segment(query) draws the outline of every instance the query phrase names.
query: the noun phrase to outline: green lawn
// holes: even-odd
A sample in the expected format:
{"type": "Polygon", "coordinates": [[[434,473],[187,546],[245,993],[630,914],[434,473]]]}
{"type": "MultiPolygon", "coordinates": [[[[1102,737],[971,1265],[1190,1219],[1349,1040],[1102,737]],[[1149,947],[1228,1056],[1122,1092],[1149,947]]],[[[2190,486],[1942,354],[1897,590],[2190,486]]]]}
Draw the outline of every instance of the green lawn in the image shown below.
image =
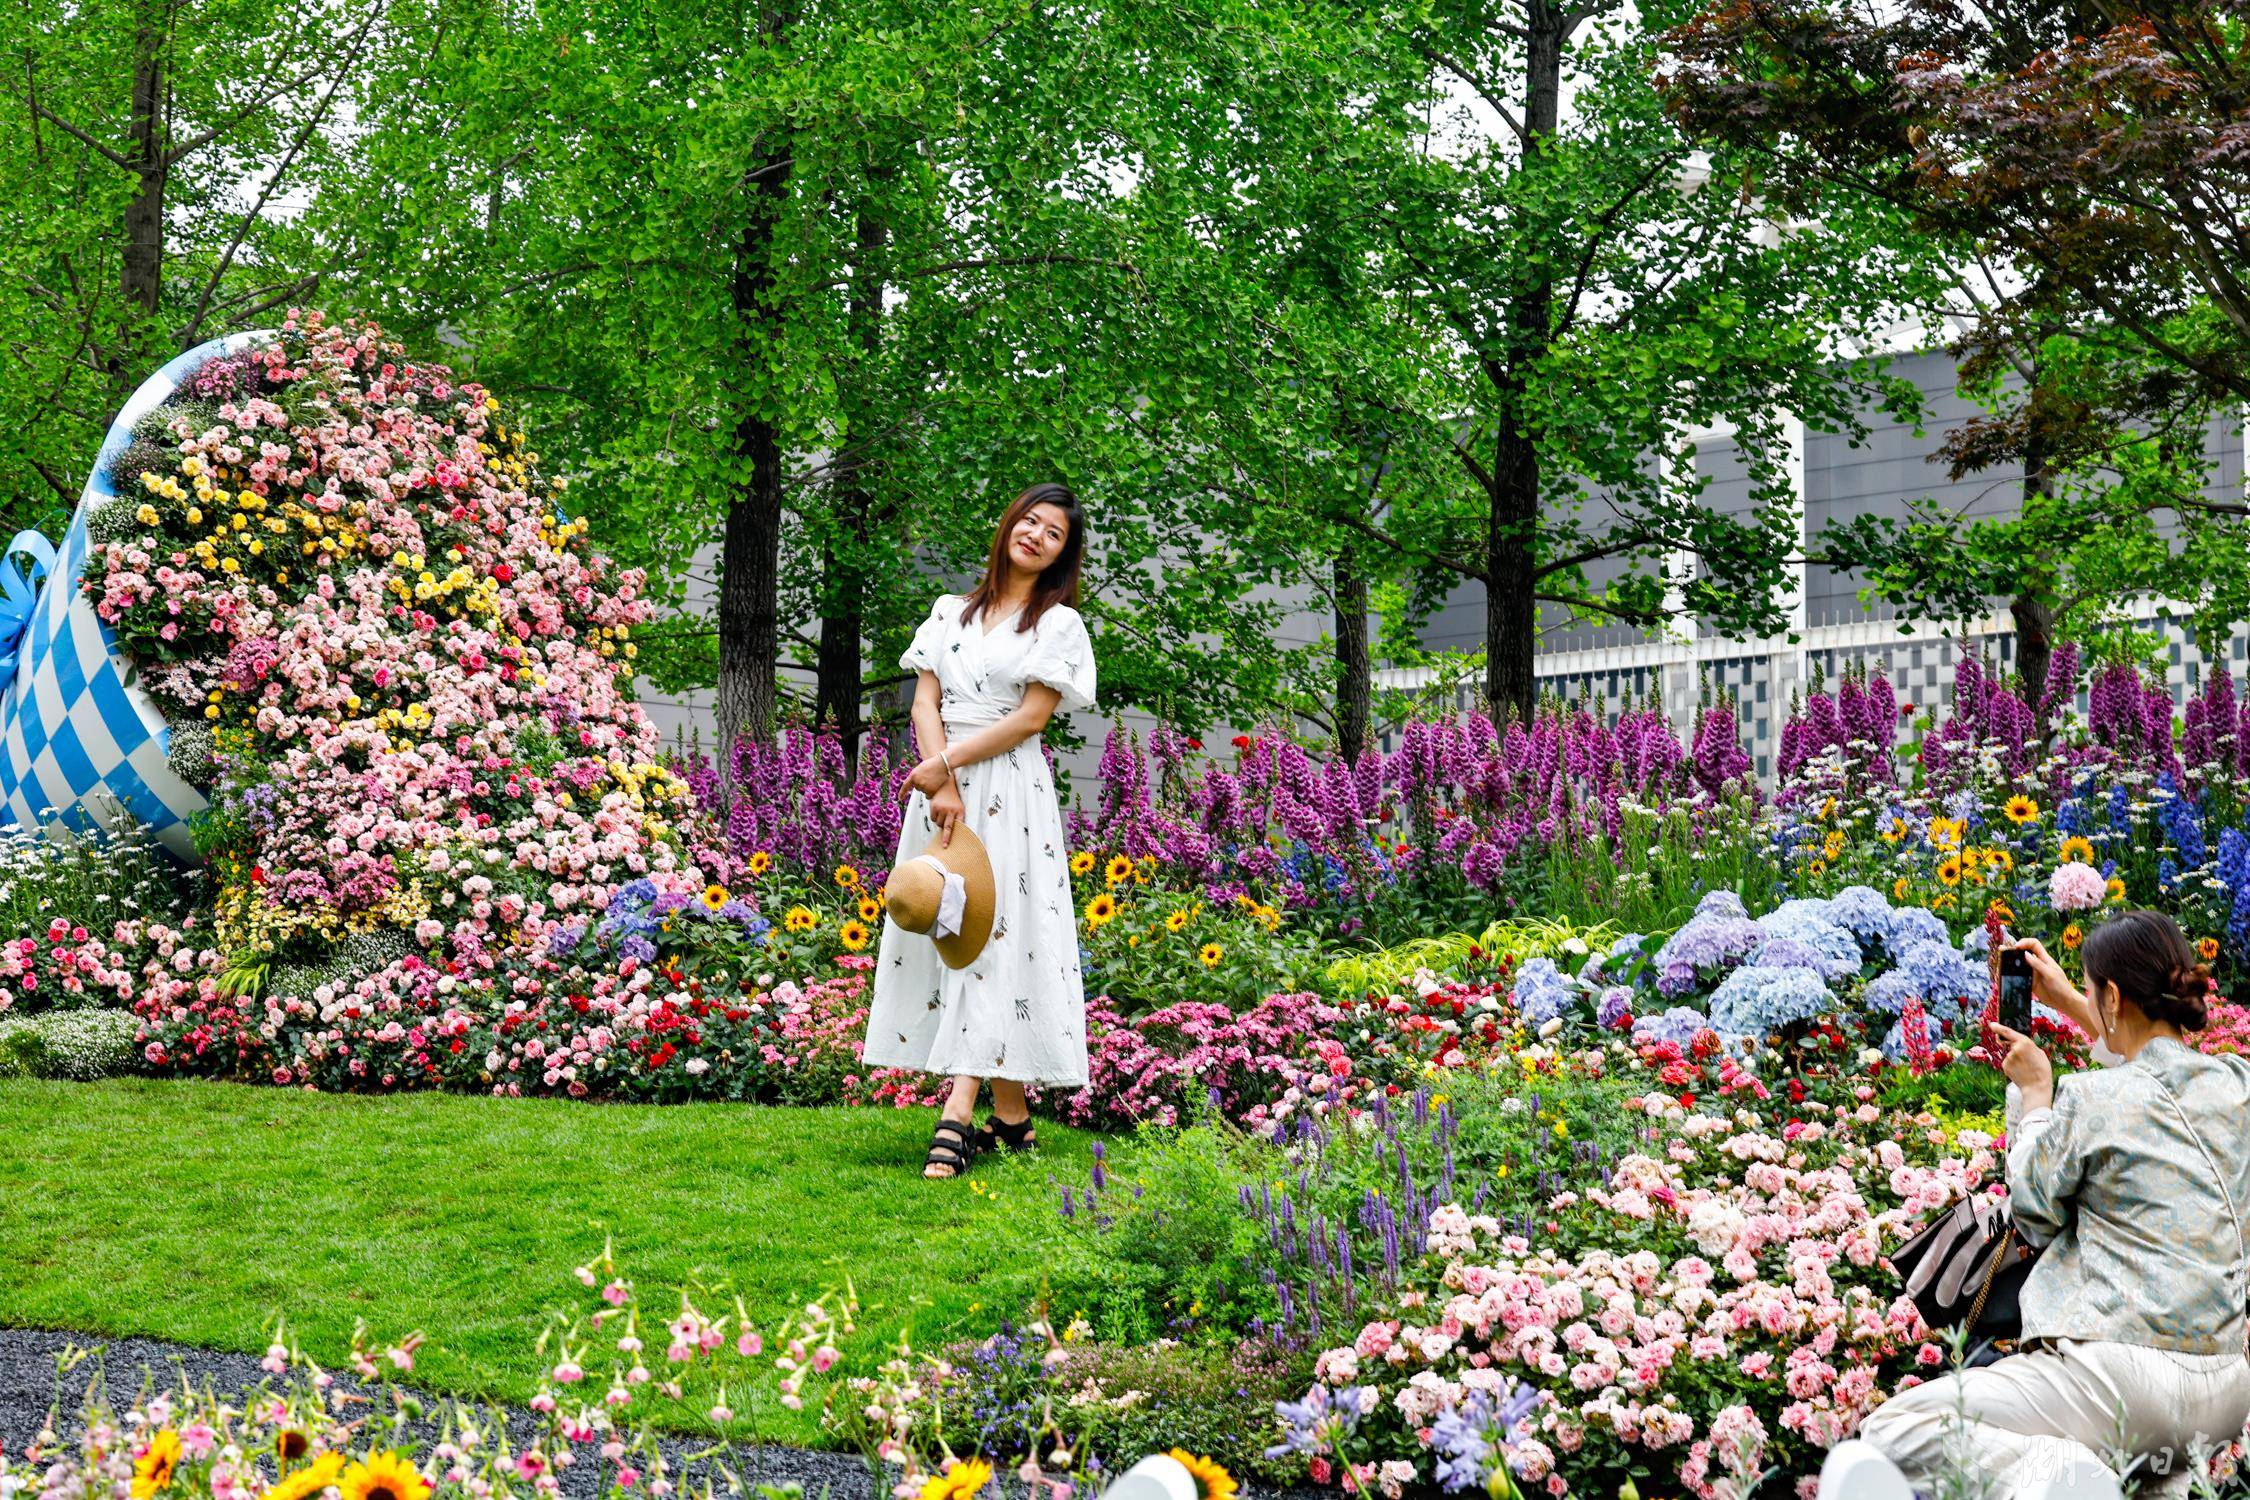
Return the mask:
{"type": "MultiPolygon", "coordinates": [[[[919,1348],[990,1330],[1036,1282],[1036,1255],[1022,1251],[1022,1233],[1052,1219],[1051,1171],[1083,1177],[1089,1137],[1043,1121],[1038,1159],[979,1163],[989,1194],[917,1176],[932,1117],[927,1111],[602,1105],[425,1094],[364,1098],[184,1081],[121,1080],[95,1084],[0,1081],[0,1324],[151,1336],[232,1350],[262,1351],[273,1315],[284,1314],[306,1352],[328,1363],[345,1354],[355,1317],[384,1337],[426,1331],[416,1382],[441,1391],[523,1400],[541,1367],[532,1345],[547,1310],[584,1297],[570,1272],[613,1236],[620,1265],[645,1295],[688,1277],[731,1284],[765,1328],[810,1294],[853,1280],[862,1302],[861,1340],[889,1343],[908,1320],[919,1348]]],[[[786,1436],[809,1440],[813,1427],[802,1418],[786,1436]]]]}

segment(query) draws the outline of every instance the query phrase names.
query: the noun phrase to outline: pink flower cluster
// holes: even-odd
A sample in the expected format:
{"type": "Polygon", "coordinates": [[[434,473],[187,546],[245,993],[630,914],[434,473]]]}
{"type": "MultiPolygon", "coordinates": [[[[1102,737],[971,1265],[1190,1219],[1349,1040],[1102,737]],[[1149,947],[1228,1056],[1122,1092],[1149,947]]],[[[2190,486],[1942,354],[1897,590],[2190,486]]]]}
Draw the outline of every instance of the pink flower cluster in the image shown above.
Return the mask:
{"type": "Polygon", "coordinates": [[[1136,1018],[1123,1017],[1103,999],[1088,1006],[1089,1086],[1066,1097],[1061,1107],[1064,1118],[1078,1125],[1144,1123],[1175,1125],[1208,1104],[1232,1121],[1249,1117],[1280,1097],[1330,1037],[1343,1013],[1313,994],[1273,994],[1239,1015],[1218,1004],[1182,1002],[1136,1018]]]}
{"type": "Polygon", "coordinates": [[[1749,1109],[1722,1116],[1688,1111],[1664,1094],[1625,1101],[1653,1123],[1646,1151],[1618,1158],[1604,1185],[1552,1192],[1537,1244],[1515,1225],[1447,1203],[1431,1216],[1428,1256],[1353,1337],[1318,1356],[1315,1378],[1331,1397],[1357,1386],[1380,1396],[1356,1443],[1364,1456],[1427,1466],[1437,1418],[1481,1393],[1492,1403],[1519,1385],[1544,1392],[1525,1440],[1509,1448],[1516,1475],[1555,1495],[1606,1493],[1601,1477],[1661,1456],[1703,1500],[1741,1492],[1740,1479],[1835,1444],[1893,1387],[1936,1360],[1936,1346],[1880,1259],[1932,1208],[1967,1190],[1996,1167],[1988,1138],[1962,1131],[1957,1154],[1928,1159],[1941,1136],[1909,1128],[1901,1138],[1861,1138],[1871,1109],[1809,1112],[1778,1132],[1749,1109]],[[1879,1207],[1867,1194],[1886,1190],[1893,1203],[1879,1207]]]}

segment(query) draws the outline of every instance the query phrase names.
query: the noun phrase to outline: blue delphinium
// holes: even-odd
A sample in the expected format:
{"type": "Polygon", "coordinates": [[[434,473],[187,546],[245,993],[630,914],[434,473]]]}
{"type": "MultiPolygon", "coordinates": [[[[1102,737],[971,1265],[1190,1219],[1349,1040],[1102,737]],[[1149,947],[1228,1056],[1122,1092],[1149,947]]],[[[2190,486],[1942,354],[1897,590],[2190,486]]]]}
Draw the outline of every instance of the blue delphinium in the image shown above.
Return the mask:
{"type": "Polygon", "coordinates": [[[2231,892],[2240,892],[2245,882],[2245,876],[2250,874],[2250,837],[2242,829],[2229,827],[2220,833],[2214,872],[2218,880],[2231,892]]]}
{"type": "Polygon", "coordinates": [[[2194,804],[2183,795],[2171,773],[2167,771],[2159,774],[2155,794],[2157,819],[2171,845],[2178,853],[2182,867],[2192,869],[2201,867],[2206,859],[2207,845],[2201,816],[2194,804]]]}
{"type": "Polygon", "coordinates": [[[1747,967],[1729,974],[1710,998],[1709,1023],[1713,1029],[1728,1038],[1764,1037],[1791,1023],[1808,1020],[1835,1007],[1835,999],[1817,972],[1810,969],[1747,967]]]}

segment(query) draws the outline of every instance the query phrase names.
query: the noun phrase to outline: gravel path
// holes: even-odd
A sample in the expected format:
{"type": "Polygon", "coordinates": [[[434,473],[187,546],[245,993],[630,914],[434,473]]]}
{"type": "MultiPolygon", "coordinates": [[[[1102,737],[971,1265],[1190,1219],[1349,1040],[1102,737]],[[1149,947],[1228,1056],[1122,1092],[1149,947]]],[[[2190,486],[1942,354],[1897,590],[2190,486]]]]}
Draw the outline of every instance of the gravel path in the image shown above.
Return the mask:
{"type": "MultiPolygon", "coordinates": [[[[43,1424],[57,1393],[54,1358],[69,1344],[103,1349],[99,1368],[106,1373],[113,1399],[123,1403],[139,1390],[144,1370],[168,1386],[183,1374],[198,1387],[207,1379],[220,1392],[251,1390],[268,1377],[256,1357],[134,1337],[108,1339],[51,1330],[0,1328],[0,1444],[17,1456],[43,1424]]],[[[743,1455],[742,1476],[746,1482],[799,1483],[813,1500],[876,1500],[876,1489],[866,1464],[858,1456],[768,1445],[743,1455]]],[[[560,1472],[562,1491],[573,1500],[587,1500],[596,1493],[604,1465],[586,1460],[560,1472]]],[[[97,1366],[88,1360],[66,1377],[61,1390],[65,1417],[75,1408],[97,1366]]],[[[1246,1500],[1334,1500],[1334,1492],[1276,1492],[1245,1482],[1240,1489],[1246,1500]]],[[[510,1410],[511,1436],[520,1447],[536,1437],[536,1418],[526,1410],[510,1410]]],[[[700,1444],[677,1442],[664,1445],[675,1466],[700,1444]]],[[[351,1389],[356,1383],[347,1375],[337,1375],[339,1384],[351,1389]]],[[[1012,1495],[1021,1488],[1010,1479],[1004,1489],[1012,1495]]]]}

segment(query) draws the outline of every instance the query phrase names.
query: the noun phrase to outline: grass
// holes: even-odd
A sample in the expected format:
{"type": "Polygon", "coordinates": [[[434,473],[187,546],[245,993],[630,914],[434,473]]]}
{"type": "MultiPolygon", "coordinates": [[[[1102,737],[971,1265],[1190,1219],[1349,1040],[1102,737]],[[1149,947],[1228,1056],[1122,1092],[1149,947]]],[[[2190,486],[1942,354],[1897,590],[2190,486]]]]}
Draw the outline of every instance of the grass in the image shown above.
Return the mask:
{"type": "MultiPolygon", "coordinates": [[[[851,1280],[863,1305],[858,1338],[871,1351],[909,1327],[918,1348],[989,1331],[1037,1285],[1037,1252],[1023,1238],[1051,1217],[1050,1172],[1083,1178],[1090,1137],[1043,1121],[1038,1158],[978,1165],[988,1193],[918,1178],[932,1117],[925,1111],[606,1105],[445,1095],[337,1096],[190,1081],[115,1080],[97,1084],[0,1081],[0,1324],[148,1336],[228,1350],[262,1352],[277,1314],[308,1355],[334,1366],[347,1352],[355,1318],[386,1340],[419,1328],[429,1335],[414,1380],[440,1392],[517,1401],[530,1396],[543,1363],[533,1346],[550,1308],[584,1305],[571,1271],[613,1238],[620,1267],[660,1309],[659,1289],[692,1279],[737,1290],[765,1329],[808,1296],[851,1280]]],[[[816,1435],[808,1415],[771,1435],[803,1443],[816,1435]]]]}

